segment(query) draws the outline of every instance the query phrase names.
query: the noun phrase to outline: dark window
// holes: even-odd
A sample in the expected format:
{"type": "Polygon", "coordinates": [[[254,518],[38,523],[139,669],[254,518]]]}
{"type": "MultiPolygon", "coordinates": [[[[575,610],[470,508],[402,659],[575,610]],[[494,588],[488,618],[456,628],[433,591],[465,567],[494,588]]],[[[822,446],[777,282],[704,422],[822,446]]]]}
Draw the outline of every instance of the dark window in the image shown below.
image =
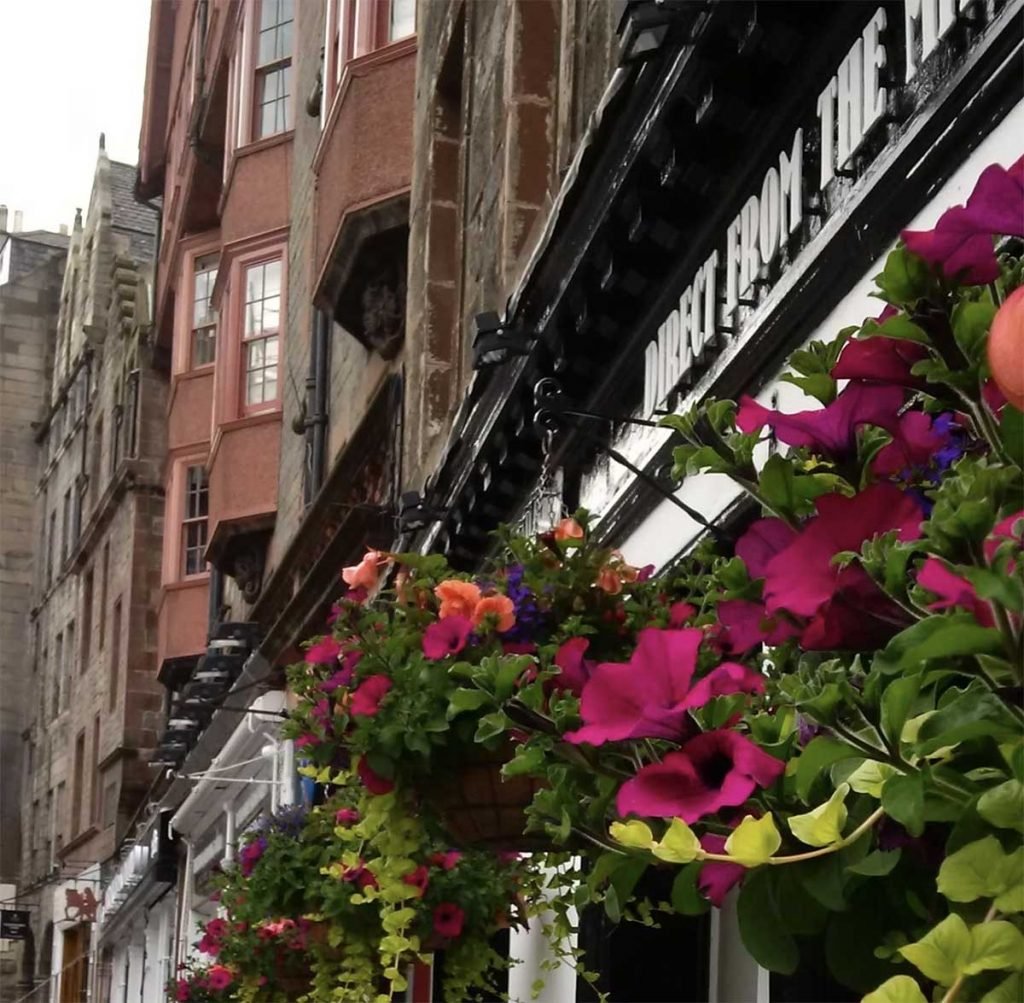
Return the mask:
{"type": "Polygon", "coordinates": [[[118,693],[119,665],[121,642],[122,612],[122,600],[120,596],[114,603],[112,614],[111,635],[111,653],[109,671],[109,683],[108,704],[110,711],[116,707],[118,693]]]}
{"type": "Polygon", "coordinates": [[[110,545],[108,540],[104,545],[101,570],[99,615],[98,624],[98,647],[101,652],[105,646],[108,586],[110,551],[110,545]]]}
{"type": "Polygon", "coordinates": [[[93,571],[91,567],[85,574],[83,579],[82,604],[80,615],[80,622],[82,627],[81,636],[80,671],[84,673],[88,666],[88,661],[90,654],[93,608],[93,588],[94,578],[93,571]]]}
{"type": "Polygon", "coordinates": [[[84,774],[85,744],[85,730],[78,734],[75,744],[73,771],[72,806],[71,825],[70,830],[73,836],[81,831],[82,821],[82,809],[84,774]]]}

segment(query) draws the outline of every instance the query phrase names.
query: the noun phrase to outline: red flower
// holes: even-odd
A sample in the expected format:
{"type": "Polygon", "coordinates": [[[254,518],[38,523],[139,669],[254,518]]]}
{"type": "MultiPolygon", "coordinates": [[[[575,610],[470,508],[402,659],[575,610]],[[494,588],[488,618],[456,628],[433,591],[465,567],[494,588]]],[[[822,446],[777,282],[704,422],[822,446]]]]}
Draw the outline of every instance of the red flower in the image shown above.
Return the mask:
{"type": "Polygon", "coordinates": [[[341,876],[344,881],[355,884],[361,890],[371,887],[376,888],[378,884],[376,877],[365,865],[361,860],[358,865],[346,869],[341,876]]]}
{"type": "MultiPolygon", "coordinates": [[[[708,900],[717,907],[721,907],[728,892],[743,879],[746,869],[743,865],[716,861],[707,861],[702,865],[698,878],[698,886],[708,900]]],[[[727,837],[708,833],[700,837],[700,844],[705,851],[716,854],[724,854],[727,837]]]]}
{"type": "Polygon", "coordinates": [[[221,940],[228,934],[228,924],[223,918],[215,918],[207,922],[204,932],[208,936],[216,940],[221,940]]]}
{"type": "Polygon", "coordinates": [[[994,248],[993,235],[1024,237],[1024,156],[1007,169],[995,163],[982,172],[966,205],[954,207],[944,212],[933,229],[928,231],[902,230],[902,239],[910,251],[941,270],[947,279],[959,279],[971,284],[982,284],[994,281],[1000,274],[994,248]]]}
{"type": "Polygon", "coordinates": [[[429,882],[429,873],[428,868],[424,865],[419,865],[412,871],[407,874],[403,877],[403,882],[418,889],[419,898],[423,896],[426,892],[429,882]]]}
{"type": "Polygon", "coordinates": [[[742,805],[757,788],[771,786],[785,770],[785,763],[768,754],[748,739],[733,730],[717,730],[698,735],[690,740],[678,751],[667,754],[661,762],[646,766],[620,788],[616,807],[621,817],[633,814],[655,817],[679,817],[689,824],[722,808],[742,805]]]}
{"type": "Polygon", "coordinates": [[[308,664],[317,665],[331,665],[336,663],[341,650],[341,644],[333,637],[328,635],[312,646],[307,650],[305,660],[308,664]]]}
{"type": "Polygon", "coordinates": [[[356,824],[360,819],[360,815],[357,809],[345,807],[336,811],[335,816],[335,821],[338,826],[348,826],[356,824]]]}
{"type": "Polygon", "coordinates": [[[447,871],[452,870],[462,858],[463,854],[459,851],[455,850],[433,853],[428,859],[433,866],[438,866],[447,871]]]}
{"type": "Polygon", "coordinates": [[[350,711],[353,716],[374,717],[378,712],[382,701],[392,687],[392,680],[384,674],[376,674],[367,678],[353,691],[350,706],[350,711]]]}
{"type": "Polygon", "coordinates": [[[434,909],[433,916],[433,929],[438,936],[447,939],[457,938],[461,934],[465,918],[465,912],[456,904],[449,902],[443,902],[434,909]]]}
{"type": "Polygon", "coordinates": [[[363,784],[371,794],[384,795],[394,790],[394,782],[376,773],[369,764],[365,756],[360,758],[357,769],[358,774],[363,784]]]}
{"type": "Polygon", "coordinates": [[[911,388],[922,388],[927,384],[923,378],[914,376],[910,371],[913,365],[927,357],[928,351],[924,345],[904,339],[878,336],[848,341],[830,375],[836,379],[846,379],[891,384],[911,388]]]}
{"type": "Polygon", "coordinates": [[[601,663],[593,672],[582,693],[580,711],[585,726],[564,736],[569,742],[595,745],[632,738],[655,737],[677,740],[685,733],[690,710],[702,706],[715,696],[741,692],[762,692],[765,685],[760,675],[739,664],[721,664],[694,684],[698,650],[704,635],[700,629],[666,630],[647,628],[640,632],[636,648],[629,663],[601,663]]]}
{"type": "Polygon", "coordinates": [[[221,965],[215,965],[210,968],[207,977],[207,981],[210,988],[219,991],[227,988],[233,982],[233,974],[231,970],[221,965]]]}
{"type": "Polygon", "coordinates": [[[433,623],[425,630],[422,642],[423,653],[428,659],[437,660],[459,653],[464,649],[473,630],[473,625],[467,617],[460,615],[452,615],[433,623]]]}
{"type": "Polygon", "coordinates": [[[823,408],[788,414],[765,407],[747,395],[742,396],[736,419],[736,426],[745,433],[753,433],[766,425],[773,430],[780,441],[789,445],[808,448],[815,452],[837,458],[848,456],[856,450],[856,431],[863,424],[875,425],[890,431],[894,431],[898,412],[903,403],[904,395],[901,387],[850,383],[833,402],[823,408]]]}

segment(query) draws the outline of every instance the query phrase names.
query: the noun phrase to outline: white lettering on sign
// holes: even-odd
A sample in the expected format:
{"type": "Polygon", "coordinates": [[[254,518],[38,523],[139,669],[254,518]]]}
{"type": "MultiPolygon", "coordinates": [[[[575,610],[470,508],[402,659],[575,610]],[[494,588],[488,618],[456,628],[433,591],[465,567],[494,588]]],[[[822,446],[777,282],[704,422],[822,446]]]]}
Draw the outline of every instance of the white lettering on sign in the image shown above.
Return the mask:
{"type": "MultiPolygon", "coordinates": [[[[723,316],[728,324],[742,303],[751,302],[751,286],[764,276],[802,226],[804,131],[798,127],[790,147],[780,153],[777,166],[772,165],[725,230],[723,253],[714,252],[701,266],[645,351],[644,410],[652,415],[702,360],[715,343],[718,331],[717,270],[722,268],[724,287],[723,316]]],[[[888,101],[886,69],[890,62],[882,39],[887,27],[886,8],[878,7],[816,100],[820,156],[818,190],[824,190],[840,171],[845,171],[874,129],[883,122],[888,101]]],[[[906,78],[909,82],[963,13],[977,0],[906,0],[904,20],[906,47],[906,78]],[[920,38],[920,55],[916,55],[916,39],[920,38]]]]}

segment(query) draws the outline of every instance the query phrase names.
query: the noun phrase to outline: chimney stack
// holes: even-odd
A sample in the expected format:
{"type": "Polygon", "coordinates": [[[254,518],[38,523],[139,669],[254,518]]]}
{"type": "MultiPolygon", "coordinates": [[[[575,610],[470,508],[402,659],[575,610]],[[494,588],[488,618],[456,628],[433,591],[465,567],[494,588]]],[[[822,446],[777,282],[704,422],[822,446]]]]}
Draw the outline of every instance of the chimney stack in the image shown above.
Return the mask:
{"type": "Polygon", "coordinates": [[[0,204],[0,233],[7,231],[8,212],[8,208],[6,204],[0,204]]]}
{"type": "Polygon", "coordinates": [[[60,235],[67,236],[69,233],[69,229],[67,224],[63,223],[59,225],[59,231],[60,235]]]}
{"type": "Polygon", "coordinates": [[[21,210],[15,210],[14,212],[12,233],[20,233],[22,229],[23,218],[23,214],[21,210]]]}

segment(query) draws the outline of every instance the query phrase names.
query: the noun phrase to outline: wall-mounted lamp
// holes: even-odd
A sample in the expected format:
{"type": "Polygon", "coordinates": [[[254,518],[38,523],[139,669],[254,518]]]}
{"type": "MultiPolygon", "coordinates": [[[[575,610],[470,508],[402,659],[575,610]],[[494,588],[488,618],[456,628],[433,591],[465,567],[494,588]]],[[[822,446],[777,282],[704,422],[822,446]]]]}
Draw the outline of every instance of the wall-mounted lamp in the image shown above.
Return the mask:
{"type": "Polygon", "coordinates": [[[432,524],[443,520],[447,515],[446,510],[428,505],[423,495],[415,491],[402,493],[401,498],[399,516],[399,529],[401,533],[418,531],[432,524]]]}
{"type": "Polygon", "coordinates": [[[477,314],[474,321],[475,331],[473,344],[474,370],[481,370],[502,365],[513,358],[529,355],[532,339],[521,329],[510,328],[495,311],[477,314]]]}
{"type": "Polygon", "coordinates": [[[620,36],[620,64],[627,64],[643,60],[662,47],[671,25],[684,21],[692,22],[711,5],[707,0],[618,0],[621,11],[616,34],[620,36]]]}

